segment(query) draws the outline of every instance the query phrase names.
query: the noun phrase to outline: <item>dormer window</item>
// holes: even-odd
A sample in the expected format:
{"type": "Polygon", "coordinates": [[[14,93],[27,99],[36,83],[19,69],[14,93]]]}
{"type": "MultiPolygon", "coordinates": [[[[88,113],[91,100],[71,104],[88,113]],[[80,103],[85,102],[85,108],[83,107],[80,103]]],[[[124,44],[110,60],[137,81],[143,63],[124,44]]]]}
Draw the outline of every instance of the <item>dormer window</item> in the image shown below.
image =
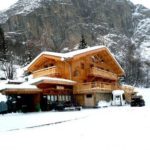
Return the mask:
{"type": "Polygon", "coordinates": [[[48,67],[51,67],[55,65],[52,63],[48,65],[50,66],[48,67]]]}
{"type": "Polygon", "coordinates": [[[53,67],[55,65],[52,63],[48,64],[46,64],[45,63],[44,68],[53,67]]]}

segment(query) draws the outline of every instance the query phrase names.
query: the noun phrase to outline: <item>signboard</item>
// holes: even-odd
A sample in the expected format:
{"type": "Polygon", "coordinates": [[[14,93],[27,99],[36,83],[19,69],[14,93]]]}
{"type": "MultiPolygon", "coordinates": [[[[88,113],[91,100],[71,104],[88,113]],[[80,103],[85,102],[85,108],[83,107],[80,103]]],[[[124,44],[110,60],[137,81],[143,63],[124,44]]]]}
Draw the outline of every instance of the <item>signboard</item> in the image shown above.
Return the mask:
{"type": "Polygon", "coordinates": [[[63,90],[64,90],[64,86],[56,86],[56,89],[63,90]]]}

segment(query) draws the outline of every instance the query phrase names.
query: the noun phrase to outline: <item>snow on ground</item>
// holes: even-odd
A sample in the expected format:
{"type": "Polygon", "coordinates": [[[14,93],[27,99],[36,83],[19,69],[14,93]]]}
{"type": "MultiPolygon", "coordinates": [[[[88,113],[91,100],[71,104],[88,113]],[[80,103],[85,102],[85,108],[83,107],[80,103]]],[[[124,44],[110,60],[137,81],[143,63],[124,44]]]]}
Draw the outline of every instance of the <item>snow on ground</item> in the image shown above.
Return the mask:
{"type": "MultiPolygon", "coordinates": [[[[19,113],[15,113],[3,115],[0,115],[0,149],[5,150],[11,149],[16,150],[28,150],[32,149],[39,150],[50,150],[48,149],[57,150],[63,149],[68,150],[78,150],[76,149],[94,150],[150,150],[149,140],[150,136],[150,106],[142,107],[135,107],[125,106],[123,107],[111,107],[95,109],[84,109],[80,111],[53,112],[26,113],[26,114],[19,113]]],[[[146,105],[150,95],[150,89],[141,89],[140,92],[144,94],[143,96],[146,100],[146,105]]]]}
{"type": "Polygon", "coordinates": [[[42,113],[20,114],[12,116],[7,115],[1,116],[1,122],[7,121],[6,126],[12,126],[19,123],[24,124],[28,123],[33,125],[35,122],[46,123],[57,121],[57,124],[47,125],[39,127],[31,128],[27,128],[21,127],[20,130],[6,131],[0,132],[0,139],[1,143],[0,145],[1,149],[5,149],[24,150],[32,149],[41,150],[41,149],[48,150],[50,149],[57,150],[63,149],[68,150],[82,149],[91,150],[91,149],[96,150],[135,150],[149,150],[150,148],[149,142],[150,130],[150,109],[146,107],[141,108],[121,107],[108,107],[110,108],[98,109],[92,109],[79,111],[67,112],[50,112],[42,113]],[[67,120],[71,120],[62,123],[58,122],[60,120],[67,120]]]}

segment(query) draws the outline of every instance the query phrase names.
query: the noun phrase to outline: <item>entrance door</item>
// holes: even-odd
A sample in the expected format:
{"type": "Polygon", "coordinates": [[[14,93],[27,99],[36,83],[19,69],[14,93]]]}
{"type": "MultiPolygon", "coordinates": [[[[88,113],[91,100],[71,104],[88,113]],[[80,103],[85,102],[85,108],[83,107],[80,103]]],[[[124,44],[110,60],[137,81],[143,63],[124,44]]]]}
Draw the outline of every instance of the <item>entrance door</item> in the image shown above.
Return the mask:
{"type": "Polygon", "coordinates": [[[85,101],[84,99],[85,103],[85,107],[94,107],[94,96],[92,94],[89,94],[85,95],[85,99],[84,97],[85,101]]]}

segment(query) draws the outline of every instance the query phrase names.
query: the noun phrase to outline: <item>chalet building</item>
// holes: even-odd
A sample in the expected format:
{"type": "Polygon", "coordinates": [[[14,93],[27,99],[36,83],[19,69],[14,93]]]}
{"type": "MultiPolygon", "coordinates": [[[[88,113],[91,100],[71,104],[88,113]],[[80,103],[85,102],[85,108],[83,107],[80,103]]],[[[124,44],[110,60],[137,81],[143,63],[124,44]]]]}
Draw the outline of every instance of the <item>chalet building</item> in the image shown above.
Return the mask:
{"type": "Polygon", "coordinates": [[[112,98],[112,90],[123,89],[125,90],[126,99],[128,99],[131,94],[132,90],[128,88],[122,87],[119,83],[119,79],[125,74],[124,71],[106,46],[96,46],[66,53],[43,52],[32,61],[29,65],[25,67],[26,72],[29,73],[32,78],[26,82],[9,86],[1,90],[1,92],[7,95],[14,95],[22,99],[22,105],[28,106],[28,111],[34,111],[36,106],[40,106],[42,110],[50,110],[52,102],[59,101],[71,101],[75,103],[84,107],[94,107],[98,101],[103,100],[110,101],[112,98]]]}

